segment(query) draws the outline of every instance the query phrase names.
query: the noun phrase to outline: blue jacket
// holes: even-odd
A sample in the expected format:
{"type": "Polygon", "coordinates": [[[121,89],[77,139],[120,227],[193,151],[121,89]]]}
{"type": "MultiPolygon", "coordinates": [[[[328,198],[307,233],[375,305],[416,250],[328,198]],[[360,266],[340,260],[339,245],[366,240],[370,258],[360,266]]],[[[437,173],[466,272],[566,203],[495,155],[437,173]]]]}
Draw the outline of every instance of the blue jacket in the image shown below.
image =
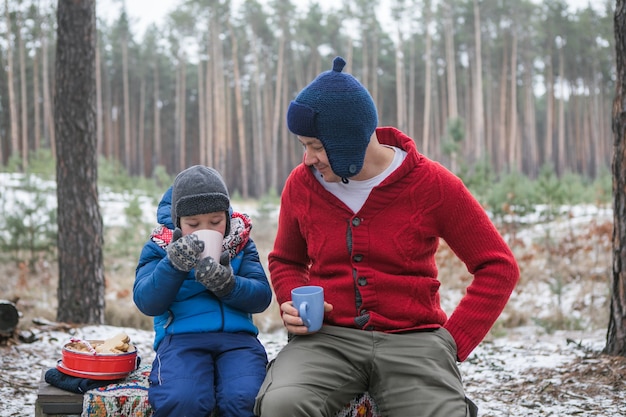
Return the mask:
{"type": "Polygon", "coordinates": [[[137,268],[133,292],[134,302],[142,313],[154,317],[155,340],[154,345],[155,351],[165,335],[181,333],[216,332],[246,332],[257,335],[258,331],[252,320],[252,314],[262,312],[269,306],[272,296],[270,285],[259,258],[256,246],[249,236],[250,223],[246,231],[241,227],[233,227],[237,222],[248,217],[231,211],[231,231],[224,241],[231,245],[227,248],[231,254],[231,264],[235,276],[236,284],[231,293],[220,299],[195,280],[195,271],[183,272],[175,269],[166,256],[165,247],[169,244],[174,227],[171,217],[171,186],[163,197],[157,209],[157,216],[160,226],[154,230],[149,241],[143,247],[137,268]]]}

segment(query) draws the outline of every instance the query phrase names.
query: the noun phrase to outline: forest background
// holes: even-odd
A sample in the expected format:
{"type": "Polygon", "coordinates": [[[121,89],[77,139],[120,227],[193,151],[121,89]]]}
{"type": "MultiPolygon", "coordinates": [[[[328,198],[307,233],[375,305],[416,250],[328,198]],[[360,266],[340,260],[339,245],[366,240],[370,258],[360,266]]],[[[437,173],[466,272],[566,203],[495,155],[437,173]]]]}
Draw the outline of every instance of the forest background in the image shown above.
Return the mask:
{"type": "MultiPolygon", "coordinates": [[[[567,329],[566,342],[588,352],[578,336],[592,330],[599,339],[608,320],[612,261],[611,176],[607,174],[612,88],[617,87],[609,15],[587,9],[595,17],[587,33],[580,26],[571,35],[555,30],[556,21],[543,19],[533,23],[556,35],[546,43],[556,55],[546,55],[542,50],[523,65],[517,52],[522,50],[521,34],[506,29],[515,26],[524,33],[531,21],[526,14],[510,15],[511,9],[521,4],[534,14],[557,10],[566,22],[581,22],[584,9],[571,13],[564,2],[493,4],[508,12],[507,17],[479,29],[473,59],[470,45],[458,49],[470,32],[453,35],[469,16],[453,13],[457,3],[439,3],[422,9],[433,13],[424,32],[430,52],[408,61],[407,38],[391,34],[385,49],[346,14],[337,28],[348,49],[336,50],[320,34],[309,50],[298,36],[308,32],[299,12],[288,16],[298,23],[285,37],[272,25],[268,33],[277,35],[277,50],[246,47],[246,54],[240,56],[235,26],[247,34],[251,26],[236,26],[238,20],[226,21],[229,33],[211,25],[216,41],[207,41],[213,54],[189,53],[191,45],[204,44],[194,36],[184,38],[177,51],[167,36],[167,23],[155,29],[160,36],[151,68],[147,53],[131,60],[133,50],[128,42],[103,44],[103,27],[111,28],[110,40],[118,22],[126,22],[128,39],[143,51],[146,38],[135,39],[131,21],[122,14],[119,20],[101,26],[98,50],[98,99],[82,101],[85,109],[97,108],[87,120],[95,139],[94,115],[98,114],[98,151],[102,158],[97,171],[100,207],[105,211],[102,223],[98,214],[92,232],[104,232],[106,323],[134,328],[151,329],[150,320],[133,309],[131,290],[138,249],[153,226],[155,205],[178,168],[208,158],[221,166],[234,186],[232,202],[255,219],[254,237],[263,260],[272,246],[278,199],[272,199],[273,180],[279,193],[283,167],[300,162],[301,152],[295,149],[282,120],[285,103],[308,79],[325,68],[335,54],[342,54],[357,66],[351,69],[367,82],[381,108],[381,124],[407,124],[425,155],[438,158],[459,175],[479,198],[513,249],[523,274],[515,293],[484,347],[493,336],[509,347],[509,336],[521,330],[524,347],[544,349],[540,355],[550,358],[553,369],[556,350],[532,341],[528,333],[557,333],[567,329]],[[582,82],[581,74],[568,80],[564,74],[588,64],[603,62],[605,72],[582,82]],[[598,56],[588,56],[589,50],[566,62],[564,48],[579,39],[579,45],[592,45],[598,56]],[[483,37],[502,45],[501,67],[485,52],[483,37]],[[305,56],[306,61],[319,57],[299,70],[290,61],[305,56]],[[261,145],[263,166],[249,157],[261,145]],[[487,68],[497,68],[500,75],[487,83],[487,68]],[[142,79],[129,77],[144,65],[149,69],[142,79]],[[169,80],[175,84],[155,82],[169,69],[169,80]],[[533,114],[533,129],[527,131],[526,118],[533,114]],[[272,71],[255,64],[276,62],[272,71]],[[255,130],[258,125],[270,130],[269,137],[255,130]],[[533,73],[530,85],[518,74],[533,73]],[[243,169],[265,166],[260,179],[258,171],[243,169]],[[249,186],[251,199],[240,198],[249,186]],[[122,82],[115,89],[112,74],[122,82]],[[448,19],[441,30],[437,19],[448,19]],[[533,112],[525,113],[526,105],[533,104],[533,112]],[[593,32],[584,42],[577,37],[593,32]],[[186,60],[167,61],[175,55],[186,60]],[[253,75],[263,74],[259,85],[253,75]],[[148,86],[149,74],[156,89],[148,86]],[[265,183],[264,192],[255,185],[265,183]],[[154,106],[151,110],[148,97],[152,97],[154,106]],[[215,136],[215,130],[229,135],[215,136]]],[[[61,219],[83,219],[78,215],[94,206],[71,203],[62,192],[54,198],[54,188],[66,188],[69,181],[54,181],[54,167],[67,163],[68,156],[95,168],[96,161],[89,152],[68,152],[80,148],[80,138],[60,133],[54,142],[54,129],[47,128],[52,138],[35,132],[46,131],[46,117],[51,117],[50,95],[47,102],[40,83],[50,67],[49,57],[31,70],[40,76],[21,75],[28,68],[18,64],[38,59],[26,50],[25,31],[6,38],[11,47],[0,50],[11,63],[1,99],[9,101],[9,136],[3,134],[0,174],[0,257],[15,262],[0,262],[0,294],[19,307],[23,326],[3,352],[24,352],[25,345],[50,356],[50,347],[36,343],[43,340],[40,326],[47,326],[57,308],[57,298],[52,295],[58,286],[58,322],[78,317],[72,314],[81,300],[105,308],[100,299],[86,284],[102,277],[101,263],[88,272],[76,267],[71,275],[56,271],[55,252],[80,259],[100,250],[100,246],[88,253],[82,247],[96,241],[82,223],[70,229],[61,219]],[[61,280],[84,290],[79,295],[62,291],[61,280]],[[27,98],[33,97],[33,120],[37,128],[21,115],[29,115],[27,98]],[[56,161],[55,142],[60,150],[56,161]]],[[[555,394],[558,415],[579,414],[563,408],[562,394],[606,413],[607,392],[613,394],[609,400],[623,414],[623,360],[607,361],[598,352],[585,359],[585,366],[558,368],[568,385],[561,385],[549,374],[528,370],[529,386],[507,373],[503,376],[525,392],[512,392],[509,398],[520,399],[532,409],[549,402],[536,399],[537,377],[548,384],[539,385],[540,393],[555,394]],[[580,395],[568,383],[584,384],[580,395]],[[605,373],[597,364],[608,363],[605,373]]],[[[448,290],[442,304],[448,310],[458,302],[470,277],[444,243],[437,254],[442,283],[448,290]]],[[[489,350],[486,362],[492,370],[510,367],[513,357],[526,363],[535,363],[523,348],[506,358],[489,350]]],[[[255,320],[264,334],[281,327],[275,304],[255,320]]],[[[57,117],[88,94],[78,94],[79,85],[73,101],[65,93],[55,103],[57,117]]],[[[476,23],[485,22],[483,6],[492,5],[491,1],[464,3],[476,23]]],[[[225,2],[206,4],[187,2],[164,21],[188,7],[198,7],[194,16],[199,18],[206,8],[227,4],[225,2]]],[[[22,12],[9,13],[9,2],[4,0],[7,35],[22,12]]],[[[57,93],[68,78],[67,65],[57,72],[57,93]]],[[[493,398],[501,398],[506,384],[494,378],[493,398]]],[[[21,360],[20,374],[32,379],[29,363],[37,359],[21,360]]],[[[477,387],[485,394],[483,381],[490,378],[481,368],[477,387]]],[[[81,178],[93,172],[84,167],[69,179],[81,178]]],[[[283,22],[270,13],[266,23],[283,22]]],[[[71,51],[72,41],[59,51],[71,51]]],[[[70,2],[59,1],[61,12],[70,2]]],[[[359,2],[359,6],[373,6],[372,2],[359,2]]],[[[316,28],[323,20],[309,22],[316,28]]]]}
{"type": "MultiPolygon", "coordinates": [[[[169,176],[192,164],[208,164],[222,171],[234,194],[250,199],[279,192],[289,172],[301,160],[302,152],[284,123],[285,106],[319,72],[330,69],[333,56],[342,55],[348,62],[347,69],[369,89],[379,109],[380,125],[395,125],[414,138],[421,152],[443,163],[467,182],[478,181],[488,184],[505,175],[518,174],[535,179],[548,169],[560,178],[571,174],[593,180],[609,176],[612,146],[611,105],[615,91],[613,2],[607,0],[573,10],[565,0],[530,1],[470,0],[389,0],[388,19],[382,23],[377,0],[343,0],[335,9],[324,9],[313,0],[304,7],[292,1],[181,0],[159,23],[152,24],[139,36],[121,1],[121,14],[113,20],[98,17],[97,77],[97,153],[127,175],[156,178],[169,176]]],[[[56,31],[55,1],[32,0],[4,1],[0,56],[0,162],[11,171],[27,171],[32,154],[55,156],[53,104],[56,31]]]]}

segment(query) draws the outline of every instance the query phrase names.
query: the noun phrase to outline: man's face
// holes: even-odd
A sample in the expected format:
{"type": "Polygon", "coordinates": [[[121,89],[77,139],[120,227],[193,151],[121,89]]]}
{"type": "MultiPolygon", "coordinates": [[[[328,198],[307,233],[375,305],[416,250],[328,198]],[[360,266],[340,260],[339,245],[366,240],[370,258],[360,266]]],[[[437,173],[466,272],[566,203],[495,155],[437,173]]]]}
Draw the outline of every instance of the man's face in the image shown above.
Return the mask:
{"type": "Polygon", "coordinates": [[[305,165],[314,167],[322,176],[326,182],[340,182],[342,179],[333,172],[329,162],[327,154],[321,141],[318,138],[298,136],[298,138],[304,149],[304,161],[305,165]]]}

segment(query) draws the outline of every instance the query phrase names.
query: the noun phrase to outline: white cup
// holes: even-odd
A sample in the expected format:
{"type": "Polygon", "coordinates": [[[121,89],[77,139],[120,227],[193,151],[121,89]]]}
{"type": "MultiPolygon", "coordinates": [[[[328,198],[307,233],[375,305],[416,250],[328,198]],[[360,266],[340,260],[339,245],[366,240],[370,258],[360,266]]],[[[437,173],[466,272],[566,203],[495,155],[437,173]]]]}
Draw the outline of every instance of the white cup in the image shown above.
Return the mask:
{"type": "Polygon", "coordinates": [[[222,252],[222,246],[224,237],[222,233],[214,230],[199,230],[192,233],[199,237],[197,238],[204,242],[205,248],[201,255],[202,259],[203,258],[210,256],[219,262],[222,252]]]}

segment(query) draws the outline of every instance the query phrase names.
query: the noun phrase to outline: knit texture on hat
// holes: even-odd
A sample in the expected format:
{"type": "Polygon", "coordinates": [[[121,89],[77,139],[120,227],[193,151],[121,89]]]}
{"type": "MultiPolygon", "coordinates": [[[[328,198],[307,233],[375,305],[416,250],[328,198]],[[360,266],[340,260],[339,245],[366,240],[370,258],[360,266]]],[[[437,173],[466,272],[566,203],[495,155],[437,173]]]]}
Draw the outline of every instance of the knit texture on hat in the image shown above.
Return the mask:
{"type": "Polygon", "coordinates": [[[290,104],[287,113],[287,124],[290,131],[300,136],[319,138],[323,145],[334,173],[342,178],[346,178],[356,175],[362,168],[366,149],[378,123],[378,114],[371,95],[357,79],[351,75],[342,72],[346,62],[342,57],[336,57],[333,62],[333,68],[318,75],[309,85],[304,88],[290,104]]]}
{"type": "Polygon", "coordinates": [[[227,218],[229,218],[228,211],[230,206],[229,195],[227,188],[220,174],[215,169],[208,167],[199,165],[195,165],[179,173],[174,181],[172,192],[172,199],[171,214],[174,224],[179,228],[179,218],[181,217],[223,211],[227,211],[227,218]]]}

